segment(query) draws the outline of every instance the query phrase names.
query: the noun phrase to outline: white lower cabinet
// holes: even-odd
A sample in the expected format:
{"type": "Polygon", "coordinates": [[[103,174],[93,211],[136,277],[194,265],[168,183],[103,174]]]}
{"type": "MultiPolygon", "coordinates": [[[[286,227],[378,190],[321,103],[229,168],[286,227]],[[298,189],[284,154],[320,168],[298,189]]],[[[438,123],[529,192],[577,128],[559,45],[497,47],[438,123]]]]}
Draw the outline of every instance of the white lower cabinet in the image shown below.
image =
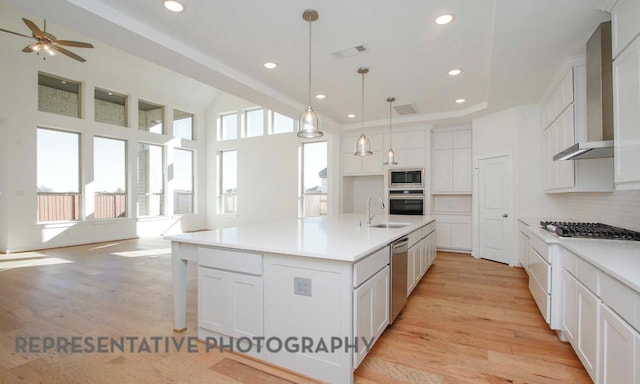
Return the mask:
{"type": "Polygon", "coordinates": [[[225,335],[236,337],[251,337],[263,335],[263,277],[230,272],[204,267],[198,267],[198,307],[199,327],[225,335]]]}
{"type": "MultiPolygon", "coordinates": [[[[379,337],[389,323],[389,307],[390,285],[389,266],[387,265],[371,278],[354,290],[354,311],[355,315],[354,324],[354,336],[359,340],[366,339],[368,343],[370,339],[379,337]]],[[[354,355],[354,370],[360,364],[368,352],[365,343],[359,342],[358,349],[354,355]]]]}
{"type": "Polygon", "coordinates": [[[597,360],[598,346],[598,322],[599,306],[600,300],[579,282],[577,282],[577,339],[574,347],[578,356],[592,379],[596,381],[597,360]]]}
{"type": "Polygon", "coordinates": [[[411,293],[419,281],[420,271],[420,248],[419,244],[417,244],[408,249],[407,270],[407,296],[411,293]]]}
{"type": "Polygon", "coordinates": [[[526,270],[528,270],[528,259],[529,241],[529,237],[525,229],[526,225],[521,223],[519,225],[520,228],[518,238],[518,260],[521,266],[526,270]]]}
{"type": "Polygon", "coordinates": [[[578,331],[578,306],[577,302],[578,292],[577,290],[578,282],[567,270],[563,270],[562,277],[562,298],[563,302],[562,311],[562,330],[565,337],[575,349],[578,331]]]}
{"type": "Polygon", "coordinates": [[[410,239],[415,234],[421,240],[416,240],[408,250],[407,271],[407,296],[411,294],[426,272],[433,263],[436,255],[436,232],[434,223],[432,223],[409,235],[410,239]]]}
{"type": "Polygon", "coordinates": [[[601,358],[598,384],[635,384],[640,382],[640,376],[638,375],[640,368],[640,357],[637,353],[639,348],[640,340],[640,335],[630,326],[606,305],[601,305],[600,315],[601,327],[601,333],[600,337],[601,345],[601,358]]]}

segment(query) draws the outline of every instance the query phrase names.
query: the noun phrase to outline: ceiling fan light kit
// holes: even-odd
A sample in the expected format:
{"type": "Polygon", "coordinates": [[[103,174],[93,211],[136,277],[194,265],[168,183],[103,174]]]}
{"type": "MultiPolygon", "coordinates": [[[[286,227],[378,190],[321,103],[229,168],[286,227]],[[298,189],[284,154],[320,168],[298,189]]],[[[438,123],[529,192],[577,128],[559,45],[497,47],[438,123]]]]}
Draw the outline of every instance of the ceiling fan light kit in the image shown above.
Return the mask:
{"type": "Polygon", "coordinates": [[[92,44],[81,42],[65,40],[59,40],[53,35],[46,31],[46,19],[44,22],[44,27],[42,31],[35,23],[23,17],[23,21],[32,32],[32,36],[3,29],[0,28],[1,31],[23,37],[35,39],[36,41],[22,49],[22,52],[27,53],[31,53],[35,52],[39,56],[40,52],[44,52],[51,56],[55,55],[58,52],[63,54],[75,60],[82,62],[86,61],[84,58],[63,47],[93,48],[92,44]]]}

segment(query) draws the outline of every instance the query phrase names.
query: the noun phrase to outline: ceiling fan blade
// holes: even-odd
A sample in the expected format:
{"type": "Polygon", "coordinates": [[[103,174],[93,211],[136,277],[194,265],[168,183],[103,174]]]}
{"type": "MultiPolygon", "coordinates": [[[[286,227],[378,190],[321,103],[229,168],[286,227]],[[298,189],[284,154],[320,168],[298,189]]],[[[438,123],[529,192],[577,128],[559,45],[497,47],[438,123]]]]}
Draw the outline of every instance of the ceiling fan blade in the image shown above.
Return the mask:
{"type": "Polygon", "coordinates": [[[22,49],[22,52],[29,53],[34,52],[34,47],[37,46],[38,43],[33,43],[29,45],[22,49]]]}
{"type": "Polygon", "coordinates": [[[25,18],[21,18],[24,22],[32,32],[34,36],[35,37],[41,39],[45,37],[44,33],[33,22],[25,18]]]}
{"type": "Polygon", "coordinates": [[[54,39],[53,44],[58,45],[75,47],[84,48],[93,48],[93,45],[88,43],[82,42],[63,40],[55,40],[54,39]]]}
{"type": "Polygon", "coordinates": [[[56,45],[52,45],[51,48],[65,55],[81,62],[85,62],[86,60],[80,56],[66,49],[56,45]]]}
{"type": "Polygon", "coordinates": [[[7,30],[0,28],[0,32],[1,31],[16,35],[29,38],[33,38],[34,37],[30,36],[15,32],[7,30]]]}

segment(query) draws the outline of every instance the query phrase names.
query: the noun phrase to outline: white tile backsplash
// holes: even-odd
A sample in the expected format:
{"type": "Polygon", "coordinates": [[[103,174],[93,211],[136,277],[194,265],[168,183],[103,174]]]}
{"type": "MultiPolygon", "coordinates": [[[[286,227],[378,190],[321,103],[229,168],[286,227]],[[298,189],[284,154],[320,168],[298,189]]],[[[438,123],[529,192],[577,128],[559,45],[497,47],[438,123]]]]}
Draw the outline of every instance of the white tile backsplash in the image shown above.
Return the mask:
{"type": "Polygon", "coordinates": [[[611,225],[625,228],[640,231],[640,191],[618,191],[610,193],[575,193],[569,194],[568,202],[569,208],[572,213],[572,217],[580,221],[595,222],[600,222],[611,225]]]}

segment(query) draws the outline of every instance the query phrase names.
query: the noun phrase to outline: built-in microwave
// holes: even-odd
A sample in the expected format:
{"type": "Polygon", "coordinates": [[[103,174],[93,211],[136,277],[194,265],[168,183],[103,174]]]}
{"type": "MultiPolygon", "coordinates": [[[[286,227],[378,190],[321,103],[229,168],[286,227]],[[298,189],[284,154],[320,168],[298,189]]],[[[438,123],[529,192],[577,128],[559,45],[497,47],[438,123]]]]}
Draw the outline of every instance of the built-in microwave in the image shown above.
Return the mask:
{"type": "Polygon", "coordinates": [[[389,169],[389,188],[424,188],[424,168],[410,168],[406,169],[389,169]]]}

